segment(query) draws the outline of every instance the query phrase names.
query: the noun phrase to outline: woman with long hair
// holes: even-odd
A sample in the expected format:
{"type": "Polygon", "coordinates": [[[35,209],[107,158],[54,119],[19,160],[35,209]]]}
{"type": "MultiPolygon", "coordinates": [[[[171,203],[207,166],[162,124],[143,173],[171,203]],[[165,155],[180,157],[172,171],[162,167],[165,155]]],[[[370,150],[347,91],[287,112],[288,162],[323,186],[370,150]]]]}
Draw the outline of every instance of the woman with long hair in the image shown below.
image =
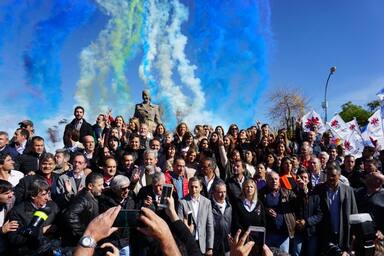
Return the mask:
{"type": "Polygon", "coordinates": [[[267,172],[272,171],[278,171],[279,165],[278,160],[275,154],[271,152],[269,153],[267,153],[264,159],[265,164],[267,171],[267,172]]]}
{"type": "Polygon", "coordinates": [[[285,143],[281,142],[278,142],[276,145],[275,150],[277,158],[281,161],[287,154],[287,149],[285,143]]]}
{"type": "Polygon", "coordinates": [[[256,172],[254,176],[253,177],[257,185],[257,187],[258,191],[262,190],[267,185],[266,182],[266,168],[264,164],[262,163],[258,163],[256,166],[256,172]]]}
{"type": "Polygon", "coordinates": [[[231,135],[236,143],[236,141],[237,141],[239,133],[239,129],[237,125],[235,124],[231,124],[229,127],[227,134],[227,135],[231,135]]]}
{"type": "Polygon", "coordinates": [[[285,157],[281,160],[280,177],[280,181],[281,187],[285,188],[286,189],[296,191],[297,189],[296,177],[295,176],[293,173],[293,166],[292,161],[290,157],[285,157]]]}
{"type": "Polygon", "coordinates": [[[154,139],[155,138],[158,138],[159,139],[161,143],[163,143],[165,139],[165,136],[167,133],[166,129],[164,125],[160,123],[160,124],[157,125],[153,134],[154,139]]]}
{"type": "Polygon", "coordinates": [[[176,128],[175,130],[174,137],[174,141],[173,141],[176,146],[177,146],[182,143],[184,137],[186,133],[189,133],[189,130],[187,124],[185,122],[181,122],[176,128]]]}
{"type": "Polygon", "coordinates": [[[256,161],[256,154],[254,151],[250,150],[244,150],[244,160],[246,167],[247,172],[251,175],[249,176],[252,177],[254,176],[256,171],[255,167],[256,161]]]}
{"type": "Polygon", "coordinates": [[[265,227],[265,210],[263,204],[258,199],[257,185],[253,179],[248,179],[243,182],[241,196],[234,203],[233,207],[232,230],[232,234],[236,233],[239,228],[243,231],[248,230],[249,226],[260,226],[265,227]]]}
{"type": "Polygon", "coordinates": [[[215,132],[220,136],[218,137],[223,138],[225,134],[224,133],[224,128],[221,126],[217,126],[215,128],[215,132]]]}

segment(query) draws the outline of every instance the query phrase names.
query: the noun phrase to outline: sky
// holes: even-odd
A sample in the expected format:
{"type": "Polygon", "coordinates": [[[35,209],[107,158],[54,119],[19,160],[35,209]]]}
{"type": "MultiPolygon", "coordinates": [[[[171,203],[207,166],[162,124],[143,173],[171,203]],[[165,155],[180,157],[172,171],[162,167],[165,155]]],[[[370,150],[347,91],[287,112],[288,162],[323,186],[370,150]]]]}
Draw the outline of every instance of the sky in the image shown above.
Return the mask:
{"type": "Polygon", "coordinates": [[[376,98],[375,94],[384,86],[384,50],[383,16],[384,2],[379,0],[362,1],[254,0],[211,1],[193,0],[130,0],[58,0],[54,1],[32,0],[6,0],[0,2],[0,83],[3,90],[3,99],[0,103],[0,130],[13,132],[20,120],[28,118],[36,123],[38,133],[45,136],[46,128],[56,126],[60,131],[64,126],[58,122],[64,118],[71,120],[73,107],[80,104],[86,107],[86,119],[93,124],[96,114],[111,108],[114,115],[121,114],[127,119],[133,112],[135,104],[141,101],[141,90],[148,89],[152,92],[153,102],[162,106],[167,127],[173,128],[176,124],[175,112],[181,113],[181,118],[191,124],[207,122],[226,126],[234,121],[244,128],[259,120],[269,122],[267,96],[276,89],[285,87],[298,89],[309,101],[311,108],[323,115],[321,107],[326,79],[331,66],[337,66],[337,71],[330,79],[328,93],[328,117],[340,111],[340,106],[349,101],[362,106],[376,98]]]}

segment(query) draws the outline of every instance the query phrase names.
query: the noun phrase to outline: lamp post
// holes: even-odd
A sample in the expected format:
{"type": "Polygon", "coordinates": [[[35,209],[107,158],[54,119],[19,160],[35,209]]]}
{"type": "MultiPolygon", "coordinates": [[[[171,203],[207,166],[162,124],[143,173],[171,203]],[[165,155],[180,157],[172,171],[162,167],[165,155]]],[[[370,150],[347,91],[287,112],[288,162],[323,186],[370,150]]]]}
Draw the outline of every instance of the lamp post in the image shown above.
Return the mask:
{"type": "Polygon", "coordinates": [[[327,97],[327,93],[328,85],[331,75],[335,73],[336,69],[336,67],[334,66],[330,68],[328,77],[326,81],[325,90],[324,98],[324,102],[322,102],[322,107],[324,110],[324,121],[326,124],[327,120],[327,110],[328,106],[327,97]]]}

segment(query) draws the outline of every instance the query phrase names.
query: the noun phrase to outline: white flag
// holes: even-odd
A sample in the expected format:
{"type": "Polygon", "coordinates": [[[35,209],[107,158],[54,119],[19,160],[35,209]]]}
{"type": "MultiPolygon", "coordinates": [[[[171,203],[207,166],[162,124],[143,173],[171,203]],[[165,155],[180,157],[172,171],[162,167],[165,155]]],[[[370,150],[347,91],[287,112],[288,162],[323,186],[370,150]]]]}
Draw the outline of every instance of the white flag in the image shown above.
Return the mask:
{"type": "Polygon", "coordinates": [[[327,123],[327,127],[331,130],[333,134],[343,140],[344,140],[350,135],[351,131],[350,131],[348,126],[344,121],[339,114],[337,114],[328,122],[327,123]]]}
{"type": "Polygon", "coordinates": [[[354,130],[360,134],[361,134],[361,131],[358,123],[357,122],[357,121],[354,117],[354,119],[346,123],[349,129],[352,131],[354,130]]]}
{"type": "Polygon", "coordinates": [[[325,132],[326,130],[326,128],[319,114],[312,110],[303,116],[301,122],[302,120],[302,127],[305,132],[307,132],[311,131],[315,127],[317,128],[317,132],[321,134],[325,132]]]}
{"type": "Polygon", "coordinates": [[[366,130],[366,136],[368,136],[371,140],[376,141],[378,147],[380,145],[380,149],[384,149],[384,138],[383,125],[383,121],[381,115],[381,109],[378,109],[368,120],[368,124],[366,130]]]}
{"type": "Polygon", "coordinates": [[[350,134],[345,139],[343,143],[346,155],[351,154],[349,155],[353,155],[356,158],[358,158],[362,156],[362,153],[365,145],[363,139],[359,133],[355,130],[354,130],[350,132],[350,134]]]}

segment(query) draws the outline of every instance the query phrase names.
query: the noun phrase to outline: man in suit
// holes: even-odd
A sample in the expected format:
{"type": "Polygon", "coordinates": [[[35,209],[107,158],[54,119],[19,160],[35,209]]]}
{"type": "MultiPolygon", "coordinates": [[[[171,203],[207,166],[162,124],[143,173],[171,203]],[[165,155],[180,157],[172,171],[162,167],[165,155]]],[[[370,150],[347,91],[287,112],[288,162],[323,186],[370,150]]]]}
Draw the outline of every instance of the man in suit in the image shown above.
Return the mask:
{"type": "Polygon", "coordinates": [[[155,129],[157,124],[161,123],[160,113],[159,108],[159,106],[150,103],[151,98],[150,94],[148,90],[143,90],[142,95],[143,102],[139,104],[136,104],[135,109],[134,117],[138,118],[141,124],[142,123],[146,123],[151,131],[155,129]]]}
{"type": "Polygon", "coordinates": [[[193,226],[191,230],[200,248],[202,254],[207,255],[213,255],[214,235],[214,228],[211,201],[205,197],[199,194],[202,190],[202,183],[200,179],[196,177],[192,177],[189,181],[189,194],[183,199],[179,203],[178,212],[179,218],[186,220],[188,217],[188,213],[192,212],[193,226]]]}
{"type": "Polygon", "coordinates": [[[66,125],[64,132],[63,140],[66,147],[70,147],[72,145],[68,145],[68,142],[66,138],[68,137],[68,133],[74,129],[76,129],[80,134],[80,138],[84,138],[84,136],[89,135],[93,136],[93,129],[91,125],[84,119],[84,108],[81,106],[77,106],[74,110],[74,114],[75,118],[70,123],[66,125]]]}
{"type": "Polygon", "coordinates": [[[215,164],[213,159],[211,158],[207,158],[201,161],[201,176],[198,178],[201,178],[203,182],[202,195],[203,195],[208,198],[211,198],[213,192],[213,188],[215,184],[222,180],[215,174],[215,164]]]}
{"type": "Polygon", "coordinates": [[[73,169],[70,171],[60,176],[57,182],[56,193],[56,200],[60,207],[66,207],[71,200],[81,190],[85,187],[85,179],[86,175],[84,171],[87,165],[86,157],[82,153],[77,153],[73,159],[73,169]]]}
{"type": "Polygon", "coordinates": [[[320,184],[314,191],[320,195],[320,204],[323,214],[323,219],[319,226],[320,228],[321,244],[322,248],[321,249],[325,251],[328,243],[332,243],[340,247],[341,250],[345,251],[349,251],[351,245],[350,243],[351,237],[349,219],[349,215],[358,213],[353,188],[344,184],[340,180],[341,172],[340,167],[336,164],[333,163],[328,165],[326,169],[327,177],[327,182],[320,184]]]}

